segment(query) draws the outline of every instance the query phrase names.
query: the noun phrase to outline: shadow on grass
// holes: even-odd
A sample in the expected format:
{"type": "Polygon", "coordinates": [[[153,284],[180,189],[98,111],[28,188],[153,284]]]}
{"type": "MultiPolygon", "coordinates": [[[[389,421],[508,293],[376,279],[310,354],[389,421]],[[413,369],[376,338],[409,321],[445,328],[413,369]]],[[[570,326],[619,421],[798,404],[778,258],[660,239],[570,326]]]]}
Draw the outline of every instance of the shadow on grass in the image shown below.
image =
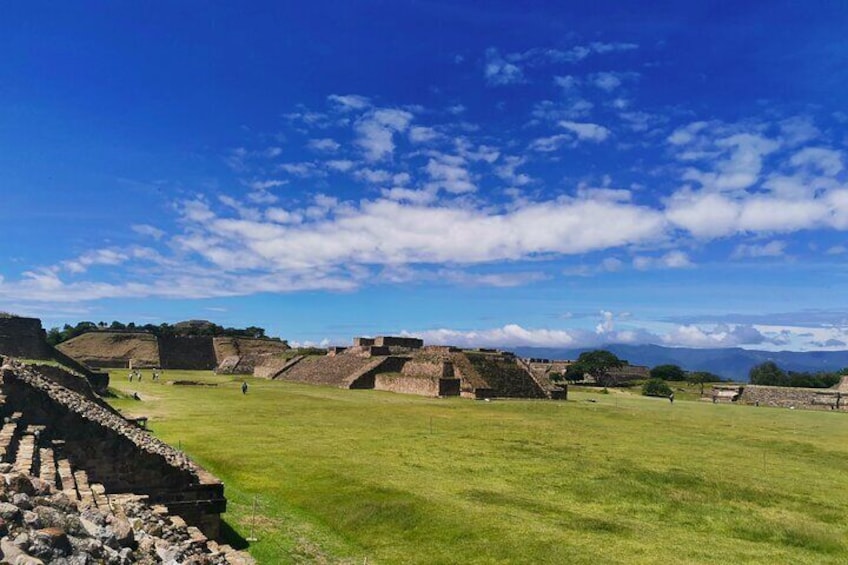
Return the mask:
{"type": "Polygon", "coordinates": [[[220,537],[222,541],[237,550],[246,550],[249,545],[248,541],[243,537],[225,520],[221,520],[220,529],[220,537]]]}

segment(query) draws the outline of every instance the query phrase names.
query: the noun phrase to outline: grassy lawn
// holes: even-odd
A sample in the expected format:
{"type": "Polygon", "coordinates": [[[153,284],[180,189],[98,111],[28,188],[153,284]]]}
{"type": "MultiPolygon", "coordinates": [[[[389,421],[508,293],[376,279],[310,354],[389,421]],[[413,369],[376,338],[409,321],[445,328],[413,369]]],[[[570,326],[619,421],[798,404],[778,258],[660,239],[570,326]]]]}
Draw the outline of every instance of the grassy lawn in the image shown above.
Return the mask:
{"type": "Polygon", "coordinates": [[[242,536],[259,538],[248,549],[262,563],[593,563],[846,563],[848,552],[848,414],[718,405],[679,398],[674,404],[629,393],[574,392],[568,402],[434,399],[371,391],[352,391],[251,379],[247,396],[238,390],[242,379],[199,372],[166,371],[163,381],[182,379],[215,383],[216,387],[152,384],[148,370],[142,383],[128,383],[125,369],[112,371],[113,387],[127,393],[138,391],[143,401],[116,399],[112,402],[127,415],[148,415],[155,434],[185,451],[224,481],[230,505],[226,520],[242,536]]]}

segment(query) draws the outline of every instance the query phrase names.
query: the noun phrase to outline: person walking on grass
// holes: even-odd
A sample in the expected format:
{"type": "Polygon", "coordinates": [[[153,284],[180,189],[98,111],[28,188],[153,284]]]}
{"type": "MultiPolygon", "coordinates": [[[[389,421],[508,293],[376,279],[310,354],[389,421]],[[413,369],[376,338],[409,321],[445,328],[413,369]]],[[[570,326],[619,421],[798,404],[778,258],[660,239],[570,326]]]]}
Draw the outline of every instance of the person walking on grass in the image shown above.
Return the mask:
{"type": "Polygon", "coordinates": [[[671,392],[668,397],[671,404],[673,404],[674,400],[674,394],[675,393],[671,392]]]}
{"type": "Polygon", "coordinates": [[[243,381],[241,386],[241,390],[243,394],[246,394],[248,389],[248,384],[245,382],[247,381],[243,381]]]}

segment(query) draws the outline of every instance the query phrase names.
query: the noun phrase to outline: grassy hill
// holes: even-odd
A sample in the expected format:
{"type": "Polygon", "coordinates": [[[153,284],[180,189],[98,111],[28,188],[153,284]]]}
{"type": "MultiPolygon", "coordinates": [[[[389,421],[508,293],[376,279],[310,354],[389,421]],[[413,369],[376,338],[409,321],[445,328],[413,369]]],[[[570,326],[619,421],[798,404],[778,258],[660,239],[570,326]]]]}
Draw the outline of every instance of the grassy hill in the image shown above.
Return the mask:
{"type": "Polygon", "coordinates": [[[143,400],[115,399],[114,404],[128,413],[148,415],[155,434],[181,448],[225,481],[230,506],[226,518],[240,536],[259,538],[249,549],[262,563],[398,563],[844,563],[848,545],[844,510],[848,497],[848,414],[797,411],[645,398],[623,394],[573,393],[567,402],[519,400],[483,402],[460,399],[435,399],[372,391],[357,391],[252,379],[247,396],[239,392],[240,379],[197,372],[167,371],[163,381],[184,378],[218,385],[205,387],[126,382],[125,372],[114,371],[112,383],[125,392],[138,391],[143,400]]]}

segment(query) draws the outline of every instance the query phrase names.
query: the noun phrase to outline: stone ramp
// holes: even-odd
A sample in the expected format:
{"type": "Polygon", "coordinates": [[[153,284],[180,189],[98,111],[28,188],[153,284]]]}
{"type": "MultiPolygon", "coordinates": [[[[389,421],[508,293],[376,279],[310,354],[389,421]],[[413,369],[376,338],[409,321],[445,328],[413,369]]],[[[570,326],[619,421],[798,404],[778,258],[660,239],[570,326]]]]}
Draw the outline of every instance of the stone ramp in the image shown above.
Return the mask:
{"type": "Polygon", "coordinates": [[[842,376],[840,382],[830,389],[840,393],[844,393],[848,394],[848,376],[842,376]]]}
{"type": "Polygon", "coordinates": [[[538,387],[548,398],[557,399],[563,399],[565,396],[565,390],[561,387],[556,385],[549,377],[549,372],[543,370],[541,371],[534,369],[532,365],[523,359],[517,357],[516,362],[528,375],[535,382],[538,387]]]}
{"type": "Polygon", "coordinates": [[[496,354],[470,352],[465,354],[471,364],[492,390],[495,396],[500,397],[529,398],[545,398],[549,396],[523,367],[518,364],[515,357],[496,354]]]}
{"type": "Polygon", "coordinates": [[[253,375],[260,378],[277,379],[287,370],[304,359],[306,355],[297,355],[289,359],[274,358],[274,357],[264,359],[260,364],[254,367],[253,375]]]}
{"type": "Polygon", "coordinates": [[[314,356],[306,357],[279,373],[275,378],[288,381],[345,388],[349,388],[362,372],[370,366],[382,360],[352,355],[338,355],[336,356],[314,356]]]}

